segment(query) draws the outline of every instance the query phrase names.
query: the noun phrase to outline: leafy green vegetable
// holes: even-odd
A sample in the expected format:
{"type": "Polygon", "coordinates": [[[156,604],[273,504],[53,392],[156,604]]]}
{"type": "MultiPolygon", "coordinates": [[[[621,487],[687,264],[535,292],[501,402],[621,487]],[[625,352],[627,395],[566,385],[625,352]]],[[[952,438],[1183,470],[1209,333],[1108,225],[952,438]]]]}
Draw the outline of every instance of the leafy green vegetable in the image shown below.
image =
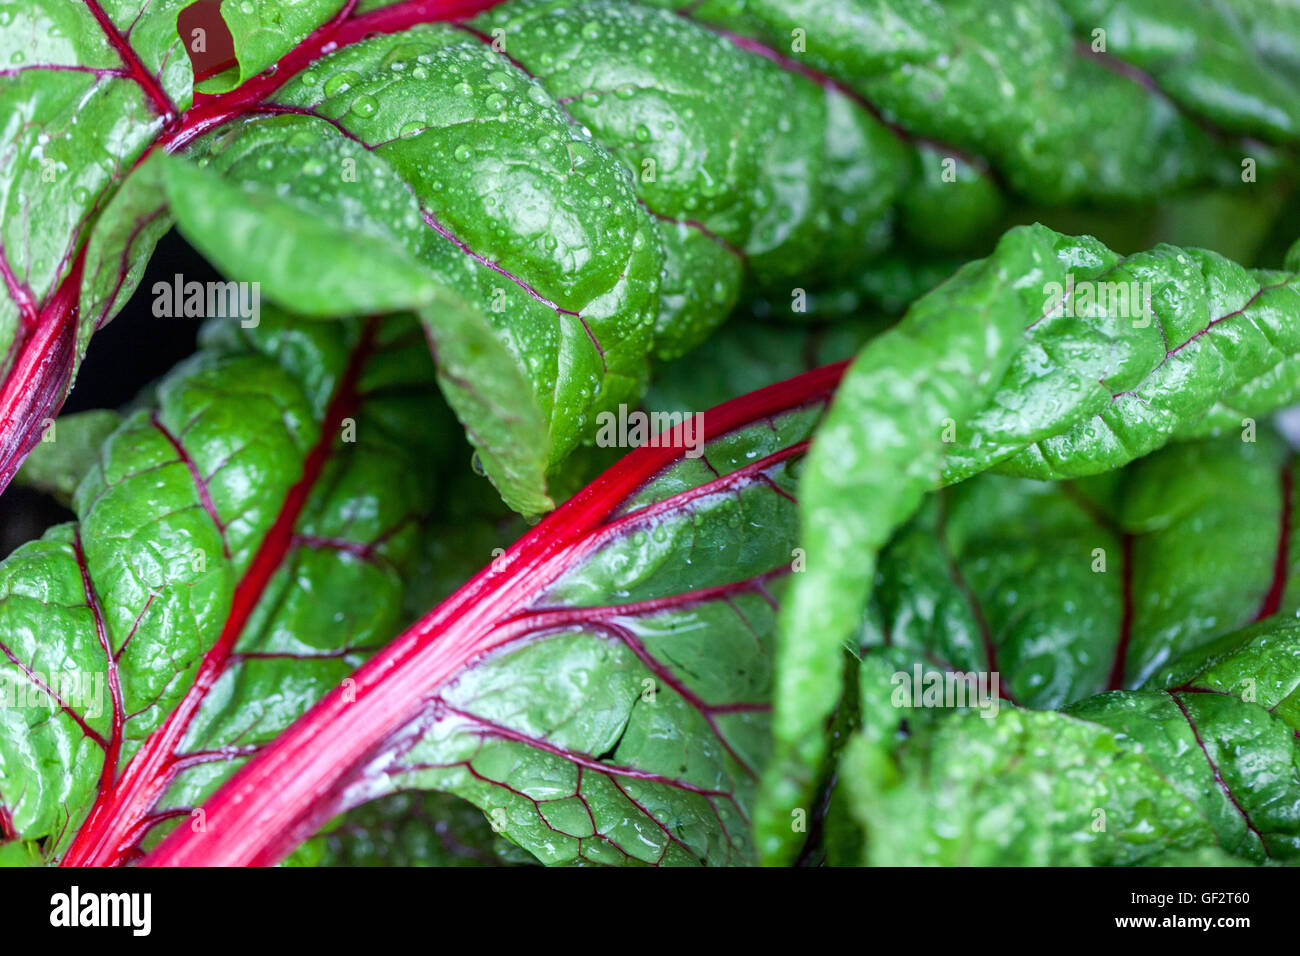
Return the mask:
{"type": "Polygon", "coordinates": [[[1123,747],[1116,735],[1095,724],[1053,713],[1012,711],[989,721],[973,715],[946,720],[911,737],[897,765],[863,740],[855,741],[843,769],[853,791],[853,809],[867,831],[868,862],[878,865],[1078,865],[1150,863],[1163,854],[1211,843],[1214,835],[1195,807],[1140,752],[1123,747]]]}
{"type": "Polygon", "coordinates": [[[650,0],[759,41],[774,55],[838,80],[915,138],[937,142],[940,157],[963,149],[982,173],[990,167],[1013,188],[1043,202],[1076,201],[1082,197],[1132,200],[1166,186],[1213,174],[1236,177],[1242,156],[1267,157],[1267,147],[1257,142],[1243,152],[1242,134],[1270,143],[1294,143],[1300,132],[1299,83],[1293,54],[1300,42],[1300,16],[1290,6],[1265,3],[1189,7],[1146,0],[1120,5],[1094,0],[959,0],[911,3],[804,0],[650,0]]]}
{"type": "Polygon", "coordinates": [[[1113,469],[1176,438],[1243,426],[1296,397],[1293,369],[1300,348],[1300,304],[1291,273],[1248,270],[1208,252],[1165,246],[1122,259],[1092,239],[1072,239],[1035,225],[1010,231],[990,258],[970,265],[915,304],[898,327],[870,342],[853,364],[810,456],[802,491],[803,539],[810,561],[784,612],[775,721],[779,757],[771,766],[759,826],[765,854],[787,860],[794,851],[788,816],[808,800],[825,747],[822,726],[840,694],[839,646],[855,631],[871,586],[877,553],[897,527],[917,509],[925,492],[995,466],[1000,472],[1048,479],[1086,475],[1113,469]],[[1139,290],[1122,300],[1100,289],[1139,290]]]}
{"type": "MultiPolygon", "coordinates": [[[[1272,620],[1216,641],[1218,654],[1192,653],[1178,665],[1193,676],[1181,681],[1151,681],[1141,690],[1112,691],[1081,699],[1061,713],[1011,710],[985,720],[983,714],[903,710],[909,731],[900,742],[859,735],[840,768],[855,814],[866,832],[864,863],[899,865],[930,863],[1039,865],[1159,863],[1183,850],[1216,851],[1207,862],[1294,861],[1300,851],[1300,779],[1296,769],[1297,729],[1291,701],[1298,682],[1295,623],[1272,620]]],[[[890,659],[905,667],[893,651],[881,651],[864,660],[863,678],[883,685],[890,659]]]]}
{"type": "Polygon", "coordinates": [[[1290,451],[1270,431],[1262,429],[1253,443],[1232,438],[1175,445],[1120,472],[1068,485],[983,476],[937,493],[883,551],[868,626],[857,642],[863,647],[892,646],[959,671],[1001,670],[1006,695],[1024,706],[1053,709],[1105,690],[1140,686],[1168,664],[1218,636],[1279,612],[1293,614],[1298,599],[1290,583],[1290,524],[1293,520],[1290,451]]]}
{"type": "Polygon", "coordinates": [[[1300,780],[1293,696],[1300,682],[1296,651],[1291,453],[1265,431],[1256,444],[1232,438],[1172,447],[1104,480],[1065,485],[983,476],[934,497],[882,555],[880,581],[861,640],[863,732],[853,745],[840,774],[865,833],[867,863],[1015,863],[1032,865],[1154,863],[1176,848],[1213,847],[1241,860],[1293,860],[1300,849],[1300,780]],[[949,674],[999,674],[1005,711],[994,716],[901,705],[893,692],[918,664],[939,683],[949,674]],[[1013,705],[1064,710],[1064,714],[1009,710],[1013,705]],[[902,736],[881,731],[907,722],[902,736]]]}
{"type": "MultiPolygon", "coordinates": [[[[0,491],[16,478],[69,504],[76,516],[0,561],[0,864],[157,864],[1220,864],[1294,862],[1300,855],[1300,635],[1291,450],[1264,419],[1300,397],[1300,242],[1281,262],[1300,127],[1300,15],[1285,3],[1179,6],[1156,0],[785,0],[245,0],[220,6],[234,58],[192,69],[179,0],[1,0],[0,491]],[[155,244],[173,225],[228,281],[195,307],[210,315],[197,352],[124,408],[56,418],[94,336],[140,286],[155,244]],[[1026,224],[1036,209],[1053,222],[1100,223],[1109,243],[1026,224]],[[607,418],[634,413],[652,425],[608,440],[607,418]],[[1145,221],[1180,236],[1178,247],[1140,239],[1145,221]]],[[[152,291],[155,316],[181,307],[180,275],[152,291]]]]}

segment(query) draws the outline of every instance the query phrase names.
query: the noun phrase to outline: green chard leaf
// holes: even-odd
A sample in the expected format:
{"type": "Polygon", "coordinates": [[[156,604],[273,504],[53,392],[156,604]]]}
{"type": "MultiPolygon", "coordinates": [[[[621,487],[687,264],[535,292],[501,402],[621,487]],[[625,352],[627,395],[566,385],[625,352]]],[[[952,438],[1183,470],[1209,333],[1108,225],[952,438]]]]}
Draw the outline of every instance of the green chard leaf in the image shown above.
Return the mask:
{"type": "Polygon", "coordinates": [[[949,715],[947,719],[918,726],[897,757],[863,737],[855,739],[840,767],[850,789],[852,810],[866,831],[866,863],[874,865],[1085,865],[1151,864],[1167,853],[1212,844],[1214,835],[1194,804],[1139,750],[1126,748],[1115,733],[1093,723],[1057,713],[1011,710],[987,720],[973,714],[949,715]]]}
{"type": "Polygon", "coordinates": [[[0,113],[10,120],[0,156],[0,274],[6,289],[0,300],[0,377],[0,489],[7,485],[48,419],[56,415],[93,330],[122,306],[137,281],[153,245],[169,224],[148,166],[138,162],[191,102],[192,70],[176,30],[176,18],[186,1],[65,3],[60,0],[16,0],[0,4],[4,28],[0,41],[0,113]]]}
{"type": "Polygon", "coordinates": [[[202,349],[158,385],[155,406],[130,413],[102,445],[74,497],[75,523],[56,526],[0,563],[0,792],[14,835],[41,842],[46,859],[100,864],[128,860],[203,801],[231,772],[396,632],[402,624],[402,568],[410,559],[436,491],[429,463],[439,461],[452,425],[437,396],[432,368],[415,321],[396,319],[305,325],[267,309],[257,330],[232,321],[207,325],[202,349]]]}
{"type": "Polygon", "coordinates": [[[596,427],[596,413],[635,403],[647,381],[649,355],[675,356],[694,345],[727,316],[748,270],[782,287],[813,279],[830,242],[854,251],[861,239],[858,223],[874,222],[891,202],[895,187],[870,166],[893,140],[868,115],[834,99],[824,89],[669,13],[621,4],[594,4],[581,8],[582,31],[568,29],[575,11],[553,3],[517,2],[464,29],[431,25],[354,43],[286,82],[252,117],[195,146],[212,177],[173,176],[169,192],[180,229],[231,275],[261,279],[267,296],[314,315],[341,309],[420,308],[450,401],[465,423],[482,465],[512,506],[532,515],[550,509],[547,478],[596,427]],[[737,126],[717,88],[722,76],[744,87],[746,99],[770,105],[737,126]],[[650,63],[642,51],[646,35],[654,35],[663,55],[650,63]],[[437,288],[457,290],[453,306],[427,302],[437,288]],[[646,83],[646,73],[673,79],[667,88],[646,83]],[[411,281],[376,279],[399,267],[411,281]],[[352,302],[356,295],[395,296],[387,301],[352,302]],[[307,265],[325,260],[326,283],[307,265]],[[846,193],[848,181],[874,185],[846,193]]]}
{"type": "Polygon", "coordinates": [[[801,70],[827,75],[870,104],[895,127],[987,177],[992,171],[1005,185],[1039,202],[1062,203],[1088,198],[1132,200],[1210,175],[1239,178],[1242,157],[1254,157],[1261,166],[1270,160],[1269,144],[1293,144],[1300,135],[1300,78],[1288,56],[1300,43],[1300,17],[1292,7],[1266,2],[1195,7],[1152,0],[1117,4],[1096,0],[957,0],[898,3],[887,0],[646,0],[747,38],[751,47],[801,70]]]}
{"type": "Polygon", "coordinates": [[[1051,483],[984,475],[934,494],[883,551],[866,624],[855,643],[862,650],[891,646],[936,666],[964,672],[1000,671],[1005,698],[1027,707],[1055,709],[1104,690],[1140,687],[1175,660],[1221,636],[1278,613],[1292,614],[1300,596],[1292,587],[1291,527],[1294,517],[1290,450],[1266,427],[1252,443],[1233,438],[1174,445],[1113,474],[1071,483],[1051,483]]]}
{"type": "MultiPolygon", "coordinates": [[[[891,701],[905,732],[890,739],[878,733],[857,735],[839,769],[854,814],[864,831],[864,862],[876,865],[1057,865],[1294,863],[1300,856],[1300,730],[1292,700],[1300,683],[1300,646],[1295,619],[1273,618],[1214,640],[1212,654],[1203,648],[1184,656],[1172,669],[1185,676],[1150,681],[1138,690],[1112,690],[1078,700],[1059,712],[980,707],[980,712],[936,710],[914,698],[891,701]]],[[[876,717],[884,715],[884,696],[911,675],[907,649],[879,648],[863,658],[863,679],[874,682],[876,717]]]]}
{"type": "MultiPolygon", "coordinates": [[[[840,646],[851,642],[874,581],[877,554],[895,530],[917,510],[926,492],[988,470],[1038,478],[1080,477],[1109,471],[1176,439],[1233,429],[1254,440],[1255,418],[1297,398],[1291,369],[1300,353],[1300,300],[1293,273],[1247,270],[1210,252],[1165,246],[1122,258],[1090,238],[1074,239],[1037,226],[1012,229],[988,259],[973,263],[915,304],[897,328],[871,341],[856,359],[814,444],[802,489],[803,542],[809,562],[784,610],[774,721],[779,756],[771,765],[757,827],[769,860],[789,859],[796,849],[789,814],[807,805],[825,753],[825,725],[841,689],[840,646]]],[[[1182,648],[1179,624],[1157,627],[1161,608],[1152,608],[1152,631],[1126,665],[1139,677],[1182,648]]],[[[1274,550],[1258,539],[1237,539],[1227,530],[1216,559],[1269,562],[1274,550]]],[[[1152,570],[1155,601],[1179,601],[1167,568],[1152,570]]],[[[1193,594],[1189,605],[1207,614],[1239,614],[1240,597],[1217,605],[1193,594]]],[[[1114,617],[1114,606],[1090,601],[1085,578],[1078,605],[1101,622],[1114,617]]],[[[1105,652],[1091,647],[1074,652],[1076,665],[1095,672],[1105,652]]],[[[1152,509],[1151,524],[1176,523],[1154,493],[1142,505],[1152,509]]],[[[943,637],[954,642],[970,638],[970,628],[943,637]]],[[[947,558],[931,553],[930,564],[942,570],[947,558]]],[[[1103,539],[1099,547],[1123,551],[1123,544],[1103,539]]],[[[1041,666],[1066,668],[1060,659],[1041,666]]]]}
{"type": "Polygon", "coordinates": [[[860,639],[863,728],[839,774],[865,835],[865,862],[1027,865],[1159,863],[1173,850],[1221,851],[1228,860],[1294,862],[1300,855],[1300,713],[1292,701],[1300,681],[1291,453],[1266,431],[1256,443],[1230,439],[1173,446],[1104,479],[1057,485],[984,475],[934,496],[882,554],[878,587],[860,639]],[[999,683],[978,685],[994,700],[947,699],[939,689],[995,677],[999,683]],[[1017,707],[1064,708],[1064,713],[1021,711],[1017,707]]]}

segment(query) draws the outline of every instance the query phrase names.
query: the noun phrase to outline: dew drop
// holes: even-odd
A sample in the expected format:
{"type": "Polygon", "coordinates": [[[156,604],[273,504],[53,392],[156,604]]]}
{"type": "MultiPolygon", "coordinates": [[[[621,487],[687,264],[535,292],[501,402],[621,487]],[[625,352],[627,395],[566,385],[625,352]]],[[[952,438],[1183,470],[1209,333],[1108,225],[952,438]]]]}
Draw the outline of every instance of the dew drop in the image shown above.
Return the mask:
{"type": "Polygon", "coordinates": [[[376,100],[373,96],[363,94],[354,101],[351,108],[352,112],[358,116],[364,118],[372,117],[378,111],[378,104],[376,100]]]}
{"type": "Polygon", "coordinates": [[[350,70],[345,70],[339,72],[326,81],[323,88],[326,96],[335,96],[345,92],[362,79],[357,72],[350,70]]]}
{"type": "Polygon", "coordinates": [[[591,147],[584,143],[580,142],[574,142],[569,145],[569,153],[573,167],[578,168],[587,164],[596,158],[596,153],[591,147]]]}

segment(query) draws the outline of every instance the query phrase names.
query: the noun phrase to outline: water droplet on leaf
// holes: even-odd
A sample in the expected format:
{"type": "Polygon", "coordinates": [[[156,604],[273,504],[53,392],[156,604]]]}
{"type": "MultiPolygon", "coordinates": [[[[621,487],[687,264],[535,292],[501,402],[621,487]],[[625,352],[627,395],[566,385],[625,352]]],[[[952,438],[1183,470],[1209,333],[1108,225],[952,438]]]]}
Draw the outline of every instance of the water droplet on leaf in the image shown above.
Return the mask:
{"type": "Polygon", "coordinates": [[[357,72],[350,70],[343,70],[331,77],[324,85],[324,91],[327,96],[335,96],[345,92],[362,79],[357,72]]]}

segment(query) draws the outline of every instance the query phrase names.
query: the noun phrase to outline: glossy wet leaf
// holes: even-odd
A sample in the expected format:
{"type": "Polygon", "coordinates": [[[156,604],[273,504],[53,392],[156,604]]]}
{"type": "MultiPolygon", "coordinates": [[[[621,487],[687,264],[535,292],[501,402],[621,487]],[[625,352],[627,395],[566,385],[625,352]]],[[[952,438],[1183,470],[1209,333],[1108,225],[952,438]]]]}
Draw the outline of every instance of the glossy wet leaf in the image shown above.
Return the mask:
{"type": "Polygon", "coordinates": [[[1300,851],[1300,775],[1297,769],[1297,654],[1289,450],[1265,432],[1257,445],[1230,439],[1174,446],[1101,481],[1057,484],[980,477],[937,495],[882,554],[880,579],[861,645],[862,728],[840,768],[839,781],[863,830],[863,862],[886,865],[991,863],[1000,865],[1147,864],[1199,858],[1210,864],[1295,860],[1300,851]],[[984,679],[999,675],[998,702],[945,697],[968,675],[984,679]]]}
{"type": "Polygon", "coordinates": [[[119,862],[195,806],[237,766],[394,633],[401,623],[401,568],[410,555],[436,490],[427,462],[438,459],[440,411],[431,368],[415,322],[392,320],[304,326],[269,309],[256,331],[233,321],[207,326],[203,349],[160,383],[153,405],[131,412],[102,444],[72,501],[78,521],[54,527],[0,564],[0,662],[6,706],[0,709],[0,793],[15,831],[24,840],[44,839],[44,856],[82,862],[119,862]]]}
{"type": "MultiPolygon", "coordinates": [[[[839,648],[855,630],[873,582],[876,554],[898,526],[916,510],[924,493],[992,468],[1004,474],[1057,479],[1106,473],[1175,439],[1235,430],[1243,440],[1254,436],[1255,420],[1296,398],[1292,367],[1300,350],[1300,301],[1291,272],[1246,269],[1212,253],[1167,246],[1122,258],[1092,239],[1066,237],[1037,226],[1012,229],[989,258],[972,264],[916,303],[896,329],[871,341],[854,362],[812,450],[803,489],[804,540],[811,561],[785,610],[775,719],[781,756],[769,773],[770,810],[761,820],[766,849],[778,860],[793,852],[786,817],[808,797],[824,751],[823,723],[840,694],[839,648]]],[[[1145,650],[1153,662],[1170,646],[1145,650]]]]}

